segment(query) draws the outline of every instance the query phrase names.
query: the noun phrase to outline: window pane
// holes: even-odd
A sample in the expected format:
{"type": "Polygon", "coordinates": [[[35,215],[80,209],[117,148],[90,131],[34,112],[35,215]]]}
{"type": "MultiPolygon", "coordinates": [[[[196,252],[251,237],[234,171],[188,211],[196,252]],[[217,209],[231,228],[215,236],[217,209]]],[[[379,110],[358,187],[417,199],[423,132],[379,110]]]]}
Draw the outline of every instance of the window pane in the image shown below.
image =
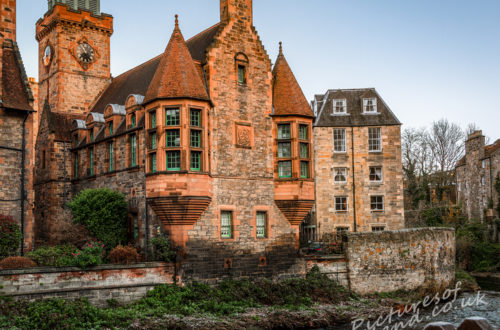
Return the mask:
{"type": "Polygon", "coordinates": [[[290,161],[280,161],[282,162],[278,162],[278,167],[279,177],[282,178],[290,178],[292,175],[292,162],[290,161]]]}
{"type": "Polygon", "coordinates": [[[232,218],[231,220],[232,213],[228,211],[222,211],[221,214],[221,237],[224,238],[231,238],[232,236],[232,232],[231,228],[232,222],[232,218]]]}
{"type": "Polygon", "coordinates": [[[347,169],[345,168],[338,168],[334,169],[334,181],[337,182],[346,182],[347,180],[347,169]]]}
{"type": "Polygon", "coordinates": [[[153,149],[153,150],[157,148],[157,135],[156,133],[152,133],[150,137],[151,141],[151,149],[153,149]]]}
{"type": "Polygon", "coordinates": [[[166,112],[166,125],[169,126],[180,126],[180,109],[167,109],[166,112]]]}
{"type": "Polygon", "coordinates": [[[180,145],[180,131],[178,130],[167,130],[166,133],[166,147],[179,147],[180,145]]]}
{"type": "Polygon", "coordinates": [[[133,114],[131,116],[131,126],[133,129],[136,125],[136,116],[137,115],[133,114]]]}
{"type": "Polygon", "coordinates": [[[299,128],[299,139],[306,140],[308,139],[308,126],[306,125],[300,125],[299,128]]]}
{"type": "Polygon", "coordinates": [[[245,82],[245,67],[241,65],[238,65],[238,81],[240,84],[244,84],[245,82]]]}
{"type": "Polygon", "coordinates": [[[381,151],[381,128],[369,128],[369,151],[381,151]]]}
{"type": "Polygon", "coordinates": [[[291,138],[290,129],[290,124],[279,124],[278,127],[278,139],[289,139],[291,138]]]}
{"type": "Polygon", "coordinates": [[[111,142],[109,145],[109,172],[114,171],[114,150],[113,145],[111,142]]]}
{"type": "Polygon", "coordinates": [[[192,147],[197,148],[201,148],[201,131],[195,130],[191,130],[190,137],[191,148],[192,147]]]}
{"type": "Polygon", "coordinates": [[[75,179],[79,178],[78,177],[78,155],[77,153],[75,154],[74,167],[75,179]]]}
{"type": "Polygon", "coordinates": [[[333,133],[334,135],[334,151],[337,152],[345,152],[346,150],[345,131],[345,129],[335,129],[333,133]]]}
{"type": "Polygon", "coordinates": [[[309,163],[304,161],[301,161],[300,166],[301,166],[300,168],[301,174],[301,178],[308,178],[308,171],[309,163]]]}
{"type": "Polygon", "coordinates": [[[382,181],[382,168],[380,167],[370,167],[370,181],[374,181],[377,182],[382,181]]]}
{"type": "Polygon", "coordinates": [[[258,238],[265,238],[266,236],[266,219],[267,213],[265,212],[257,212],[256,221],[256,233],[258,238]]]}
{"type": "Polygon", "coordinates": [[[134,135],[130,137],[131,147],[131,167],[135,167],[137,163],[136,154],[136,136],[134,135]]]}
{"type": "Polygon", "coordinates": [[[151,128],[156,128],[157,125],[156,120],[156,111],[150,113],[151,128]]]}
{"type": "Polygon", "coordinates": [[[281,158],[290,158],[291,156],[291,143],[289,142],[283,142],[285,143],[280,142],[279,144],[278,142],[278,157],[281,158]]]}
{"type": "Polygon", "coordinates": [[[382,196],[371,196],[371,210],[374,211],[383,211],[384,209],[384,197],[382,196]]]}
{"type": "Polygon", "coordinates": [[[166,154],[167,158],[166,162],[167,162],[166,166],[168,171],[176,171],[180,170],[181,166],[180,153],[180,151],[167,151],[166,154]]]}
{"type": "Polygon", "coordinates": [[[94,135],[93,128],[90,133],[90,141],[93,142],[94,140],[94,135]]]}
{"type": "Polygon", "coordinates": [[[334,113],[338,113],[336,114],[342,113],[346,113],[346,100],[334,100],[334,113]]]}
{"type": "Polygon", "coordinates": [[[200,127],[201,125],[201,111],[196,109],[191,109],[190,112],[190,125],[193,126],[200,127]]]}
{"type": "Polygon", "coordinates": [[[347,197],[335,197],[335,211],[347,211],[347,197]]]}
{"type": "Polygon", "coordinates": [[[201,152],[197,151],[192,151],[191,154],[190,163],[190,167],[192,171],[201,171],[201,152]]]}
{"type": "Polygon", "coordinates": [[[113,122],[110,122],[109,125],[109,135],[113,135],[113,122]]]}
{"type": "Polygon", "coordinates": [[[300,143],[300,158],[309,158],[309,151],[308,144],[306,143],[300,143]]]}
{"type": "Polygon", "coordinates": [[[151,156],[151,171],[152,173],[156,173],[157,171],[157,157],[156,153],[152,153],[151,156]]]}
{"type": "Polygon", "coordinates": [[[90,151],[90,174],[91,176],[94,175],[94,151],[92,148],[90,151]]]}

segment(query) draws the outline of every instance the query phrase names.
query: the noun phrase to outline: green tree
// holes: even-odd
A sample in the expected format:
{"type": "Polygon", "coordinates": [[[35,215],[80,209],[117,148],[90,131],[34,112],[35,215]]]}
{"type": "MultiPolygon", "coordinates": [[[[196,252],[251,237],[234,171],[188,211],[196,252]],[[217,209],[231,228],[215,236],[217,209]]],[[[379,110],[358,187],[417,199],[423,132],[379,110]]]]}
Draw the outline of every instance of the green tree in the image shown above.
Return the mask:
{"type": "Polygon", "coordinates": [[[8,216],[0,215],[0,260],[7,257],[16,255],[20,246],[22,239],[22,235],[20,227],[12,217],[8,216]]]}
{"type": "Polygon", "coordinates": [[[127,203],[123,194],[109,189],[88,189],[80,192],[68,205],[71,209],[73,213],[73,221],[77,223],[85,225],[94,236],[105,244],[105,247],[108,251],[120,244],[126,243],[127,237],[126,216],[127,218],[127,203]]]}

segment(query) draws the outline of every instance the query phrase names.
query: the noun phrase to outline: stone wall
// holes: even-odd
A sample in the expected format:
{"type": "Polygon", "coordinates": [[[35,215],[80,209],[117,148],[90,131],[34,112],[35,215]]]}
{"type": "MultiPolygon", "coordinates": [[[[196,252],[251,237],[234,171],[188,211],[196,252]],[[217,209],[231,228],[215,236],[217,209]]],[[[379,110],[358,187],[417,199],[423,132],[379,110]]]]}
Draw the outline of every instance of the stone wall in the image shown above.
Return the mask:
{"type": "Polygon", "coordinates": [[[454,280],[455,268],[455,236],[454,229],[446,228],[421,228],[417,229],[406,229],[388,232],[356,233],[347,233],[346,255],[350,286],[351,290],[361,294],[393,291],[399,289],[412,290],[432,282],[440,288],[444,288],[450,286],[454,280]]]}
{"type": "Polygon", "coordinates": [[[94,304],[105,307],[108,299],[113,299],[121,303],[129,303],[144,297],[146,293],[157,285],[174,283],[174,265],[165,263],[146,263],[128,266],[112,265],[104,265],[85,270],[70,267],[64,268],[37,268],[13,270],[0,270],[0,296],[10,296],[16,299],[26,299],[31,300],[49,298],[57,298],[72,299],[84,297],[94,304]]]}
{"type": "Polygon", "coordinates": [[[401,157],[400,126],[383,126],[381,130],[382,138],[382,152],[368,152],[368,127],[354,127],[354,174],[352,168],[352,133],[349,127],[345,129],[346,153],[333,153],[333,127],[314,127],[314,144],[316,179],[316,199],[317,231],[319,239],[323,234],[335,232],[337,227],[344,227],[354,231],[353,193],[352,184],[354,175],[356,187],[356,214],[358,231],[371,231],[373,226],[383,226],[387,231],[404,228],[403,179],[401,157]],[[370,195],[384,195],[384,212],[372,212],[370,208],[370,195]],[[370,166],[382,166],[382,182],[370,182],[370,166]],[[347,197],[348,205],[347,212],[335,212],[335,197],[343,197],[347,197]],[[347,181],[343,183],[334,182],[334,168],[347,168],[347,181]]]}

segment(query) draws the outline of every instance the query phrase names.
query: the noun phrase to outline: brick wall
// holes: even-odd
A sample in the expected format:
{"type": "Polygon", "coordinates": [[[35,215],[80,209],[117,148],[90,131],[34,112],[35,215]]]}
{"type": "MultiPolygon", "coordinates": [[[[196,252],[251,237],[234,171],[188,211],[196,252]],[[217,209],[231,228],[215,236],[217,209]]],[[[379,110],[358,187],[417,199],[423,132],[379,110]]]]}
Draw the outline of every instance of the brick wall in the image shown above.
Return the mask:
{"type": "Polygon", "coordinates": [[[5,39],[9,39],[15,42],[16,40],[16,0],[0,0],[0,34],[2,34],[5,39]]]}
{"type": "Polygon", "coordinates": [[[0,281],[3,285],[0,289],[0,296],[10,296],[16,299],[26,299],[31,300],[49,298],[56,298],[73,299],[84,297],[94,304],[101,306],[107,306],[107,299],[114,299],[120,303],[129,303],[144,297],[147,292],[160,284],[170,284],[174,282],[174,265],[165,263],[146,263],[127,266],[113,265],[104,265],[85,270],[70,267],[64,268],[39,268],[12,270],[0,270],[0,281]]]}
{"type": "MultiPolygon", "coordinates": [[[[372,225],[384,225],[386,230],[392,230],[404,228],[403,179],[401,157],[400,126],[383,126],[381,131],[382,137],[382,153],[368,153],[368,127],[354,127],[354,172],[356,188],[356,212],[358,231],[371,231],[372,225]],[[370,195],[384,195],[384,212],[372,212],[370,208],[370,195]],[[381,183],[369,182],[370,166],[382,166],[383,178],[381,183]]],[[[348,227],[352,232],[354,228],[353,199],[352,181],[353,183],[351,128],[346,128],[346,153],[340,154],[333,154],[333,127],[314,127],[314,139],[316,182],[316,209],[318,238],[325,233],[335,232],[337,226],[348,227]],[[344,196],[348,197],[348,212],[336,212],[334,203],[336,197],[344,196]],[[333,169],[338,167],[347,168],[347,183],[335,183],[333,169]]]]}
{"type": "Polygon", "coordinates": [[[346,256],[351,290],[361,294],[373,292],[386,292],[400,289],[413,290],[433,280],[438,287],[445,288],[453,283],[455,271],[455,236],[454,229],[444,228],[421,228],[419,229],[406,229],[389,232],[361,233],[348,233],[347,238],[346,256]]]}

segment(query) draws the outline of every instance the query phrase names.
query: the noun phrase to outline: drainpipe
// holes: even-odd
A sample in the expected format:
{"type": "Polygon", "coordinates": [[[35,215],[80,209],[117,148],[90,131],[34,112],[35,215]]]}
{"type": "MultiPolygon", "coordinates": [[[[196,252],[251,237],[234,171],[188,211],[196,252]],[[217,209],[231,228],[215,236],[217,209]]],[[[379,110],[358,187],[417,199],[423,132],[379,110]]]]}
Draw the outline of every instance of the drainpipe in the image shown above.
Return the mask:
{"type": "Polygon", "coordinates": [[[352,176],[353,180],[352,181],[353,201],[353,216],[354,220],[353,229],[354,232],[357,232],[357,226],[356,205],[356,199],[355,178],[355,174],[354,169],[355,171],[354,151],[354,127],[351,127],[351,149],[352,157],[351,155],[352,161],[352,176]]]}
{"type": "Polygon", "coordinates": [[[27,112],[26,116],[23,121],[22,136],[22,142],[21,151],[22,155],[21,174],[21,197],[20,195],[21,203],[21,229],[22,237],[21,252],[21,256],[24,256],[24,251],[25,229],[24,223],[25,221],[25,167],[26,139],[25,135],[26,127],[26,122],[31,112],[27,112]]]}

